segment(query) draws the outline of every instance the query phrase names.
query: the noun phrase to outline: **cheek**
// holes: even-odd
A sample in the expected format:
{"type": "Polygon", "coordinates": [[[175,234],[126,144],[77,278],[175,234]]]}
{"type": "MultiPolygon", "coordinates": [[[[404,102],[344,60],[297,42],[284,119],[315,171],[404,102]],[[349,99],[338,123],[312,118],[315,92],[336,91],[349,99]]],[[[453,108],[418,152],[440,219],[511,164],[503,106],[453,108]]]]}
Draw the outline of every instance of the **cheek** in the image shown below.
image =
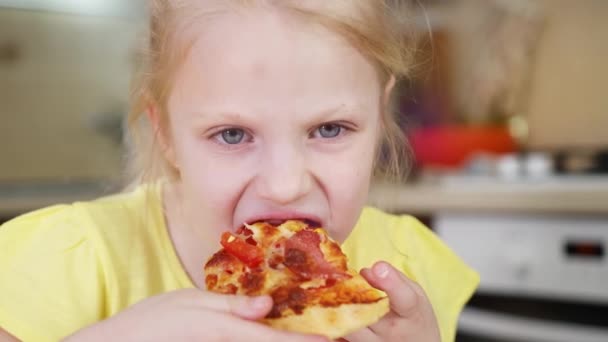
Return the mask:
{"type": "Polygon", "coordinates": [[[374,141],[371,137],[353,146],[351,151],[343,156],[339,160],[331,162],[331,167],[327,166],[323,168],[325,175],[322,180],[328,196],[332,215],[332,235],[340,241],[345,240],[358,220],[360,212],[366,201],[370,184],[375,153],[375,146],[374,141]]]}
{"type": "Polygon", "coordinates": [[[230,208],[232,203],[238,196],[247,182],[251,168],[247,164],[247,158],[237,158],[231,155],[219,154],[209,147],[208,142],[202,142],[195,139],[185,139],[180,143],[176,144],[176,155],[180,171],[180,181],[185,191],[199,204],[214,210],[230,208]]]}
{"type": "Polygon", "coordinates": [[[367,188],[372,172],[375,157],[376,147],[376,135],[370,131],[361,136],[361,138],[354,141],[347,152],[341,157],[342,161],[335,166],[335,175],[336,183],[341,185],[346,192],[357,192],[362,187],[367,188]]]}
{"type": "Polygon", "coordinates": [[[369,186],[369,177],[351,177],[349,184],[345,182],[341,186],[337,187],[330,197],[330,201],[332,216],[332,236],[340,242],[343,242],[348,236],[354,227],[359,217],[361,211],[366,202],[369,186]]]}

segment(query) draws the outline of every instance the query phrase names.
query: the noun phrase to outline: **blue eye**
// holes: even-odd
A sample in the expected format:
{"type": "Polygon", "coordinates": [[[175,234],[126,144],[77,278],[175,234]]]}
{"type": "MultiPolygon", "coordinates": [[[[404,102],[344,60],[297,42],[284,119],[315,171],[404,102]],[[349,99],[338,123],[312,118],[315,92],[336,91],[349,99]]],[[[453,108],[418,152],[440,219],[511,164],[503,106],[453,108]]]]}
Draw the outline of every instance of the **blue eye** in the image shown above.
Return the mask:
{"type": "Polygon", "coordinates": [[[221,136],[221,140],[227,144],[233,145],[238,144],[242,142],[245,136],[245,132],[241,129],[235,128],[224,129],[220,134],[221,136]]]}
{"type": "Polygon", "coordinates": [[[336,137],[342,133],[343,128],[341,125],[337,124],[325,124],[316,129],[318,130],[314,133],[318,133],[318,137],[319,136],[323,138],[332,138],[336,137]]]}

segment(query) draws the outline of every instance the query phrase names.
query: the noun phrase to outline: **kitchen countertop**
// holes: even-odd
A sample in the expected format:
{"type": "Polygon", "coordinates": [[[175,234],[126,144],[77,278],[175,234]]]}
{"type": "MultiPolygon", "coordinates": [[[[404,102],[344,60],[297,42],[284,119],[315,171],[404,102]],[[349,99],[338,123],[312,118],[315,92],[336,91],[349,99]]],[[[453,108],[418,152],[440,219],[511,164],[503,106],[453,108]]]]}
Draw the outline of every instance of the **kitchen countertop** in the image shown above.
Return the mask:
{"type": "MultiPolygon", "coordinates": [[[[390,212],[420,215],[433,215],[439,213],[458,212],[491,213],[531,213],[556,214],[608,215],[608,177],[563,177],[540,181],[503,181],[487,178],[457,177],[445,177],[438,181],[404,184],[375,183],[370,193],[369,203],[390,212]]],[[[67,183],[14,185],[0,184],[0,217],[8,218],[31,210],[55,204],[94,199],[117,189],[111,186],[112,182],[65,182],[67,183]]]]}
{"type": "Polygon", "coordinates": [[[494,178],[468,177],[454,177],[445,177],[438,181],[405,185],[379,184],[373,187],[370,196],[370,203],[390,212],[400,212],[421,215],[430,215],[440,213],[468,212],[483,213],[563,214],[608,215],[608,176],[571,176],[557,177],[541,180],[498,180],[494,178]]]}

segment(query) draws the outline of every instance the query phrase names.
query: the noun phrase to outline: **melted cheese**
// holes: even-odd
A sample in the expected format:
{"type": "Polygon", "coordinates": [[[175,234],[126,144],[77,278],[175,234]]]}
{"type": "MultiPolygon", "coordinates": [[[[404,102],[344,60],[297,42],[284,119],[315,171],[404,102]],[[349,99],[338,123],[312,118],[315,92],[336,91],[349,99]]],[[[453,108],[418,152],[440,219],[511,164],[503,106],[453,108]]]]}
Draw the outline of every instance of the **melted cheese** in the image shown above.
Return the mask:
{"type": "Polygon", "coordinates": [[[305,289],[309,289],[318,288],[322,287],[326,285],[326,279],[322,278],[316,278],[309,281],[304,282],[299,285],[300,288],[305,289]]]}

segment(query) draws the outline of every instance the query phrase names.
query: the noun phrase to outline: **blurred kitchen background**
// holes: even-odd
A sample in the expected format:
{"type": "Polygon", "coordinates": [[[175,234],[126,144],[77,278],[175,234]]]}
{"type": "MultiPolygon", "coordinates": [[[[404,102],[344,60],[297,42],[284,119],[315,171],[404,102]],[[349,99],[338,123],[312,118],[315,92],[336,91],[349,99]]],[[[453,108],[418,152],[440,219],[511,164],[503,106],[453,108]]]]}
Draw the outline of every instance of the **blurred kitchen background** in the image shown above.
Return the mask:
{"type": "MultiPolygon", "coordinates": [[[[408,181],[397,184],[378,181],[372,190],[370,202],[394,213],[412,213],[423,220],[481,274],[481,286],[461,317],[458,341],[518,341],[569,342],[608,341],[608,97],[608,0],[419,0],[414,3],[413,19],[421,40],[415,69],[410,80],[400,85],[401,122],[411,144],[414,162],[408,181]]],[[[0,0],[0,222],[48,204],[89,199],[120,189],[124,149],[121,126],[127,108],[130,77],[135,61],[136,39],[146,26],[142,0],[0,0]]]]}

